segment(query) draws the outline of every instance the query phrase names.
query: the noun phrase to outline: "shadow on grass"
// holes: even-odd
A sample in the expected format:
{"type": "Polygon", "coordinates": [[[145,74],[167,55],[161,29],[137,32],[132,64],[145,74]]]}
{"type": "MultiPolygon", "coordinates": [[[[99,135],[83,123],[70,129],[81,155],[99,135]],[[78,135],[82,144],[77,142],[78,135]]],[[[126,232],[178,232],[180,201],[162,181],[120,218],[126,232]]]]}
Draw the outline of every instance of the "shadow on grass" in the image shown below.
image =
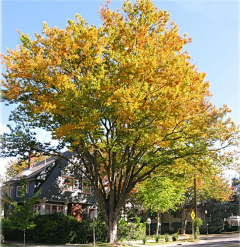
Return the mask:
{"type": "MultiPolygon", "coordinates": [[[[35,247],[44,246],[65,246],[82,247],[92,247],[95,245],[91,244],[61,244],[55,245],[57,244],[42,244],[30,243],[26,243],[26,246],[31,246],[35,247]]],[[[132,245],[122,244],[117,245],[113,245],[106,243],[100,243],[102,244],[97,244],[94,246],[99,247],[115,247],[113,246],[122,247],[132,247],[132,245]]],[[[6,243],[1,243],[1,246],[12,247],[23,246],[23,243],[12,243],[8,242],[6,243]]]]}

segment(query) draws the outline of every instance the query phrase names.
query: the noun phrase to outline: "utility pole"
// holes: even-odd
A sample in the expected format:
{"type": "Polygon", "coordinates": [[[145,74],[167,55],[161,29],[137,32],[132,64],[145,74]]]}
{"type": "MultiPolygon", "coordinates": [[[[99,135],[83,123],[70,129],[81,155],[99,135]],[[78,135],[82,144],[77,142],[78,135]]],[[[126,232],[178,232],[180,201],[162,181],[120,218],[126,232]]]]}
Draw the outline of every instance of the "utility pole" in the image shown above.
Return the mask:
{"type": "MultiPolygon", "coordinates": [[[[195,217],[195,221],[197,217],[197,190],[196,179],[196,175],[194,175],[194,203],[195,207],[194,205],[195,217]]],[[[197,239],[197,231],[196,222],[194,225],[194,239],[197,239]]]]}
{"type": "Polygon", "coordinates": [[[195,218],[197,218],[197,191],[196,180],[196,176],[194,176],[194,203],[195,207],[194,205],[195,214],[195,218]]]}

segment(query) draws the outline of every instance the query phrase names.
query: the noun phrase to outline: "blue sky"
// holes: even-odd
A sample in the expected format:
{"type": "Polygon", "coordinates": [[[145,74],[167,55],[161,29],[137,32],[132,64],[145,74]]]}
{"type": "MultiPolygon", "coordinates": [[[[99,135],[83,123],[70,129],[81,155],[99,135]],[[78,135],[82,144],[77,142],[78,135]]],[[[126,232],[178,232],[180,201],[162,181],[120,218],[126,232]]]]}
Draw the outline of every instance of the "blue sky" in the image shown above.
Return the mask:
{"type": "MultiPolygon", "coordinates": [[[[237,124],[240,124],[240,89],[239,54],[240,22],[239,18],[240,12],[240,2],[228,0],[224,1],[217,0],[209,1],[194,0],[188,1],[169,1],[154,0],[154,5],[169,12],[171,16],[171,21],[175,21],[179,28],[181,34],[186,33],[192,38],[192,44],[186,46],[185,48],[192,57],[192,62],[196,64],[200,71],[207,73],[207,80],[210,81],[210,90],[213,95],[212,102],[218,107],[226,103],[232,111],[230,115],[237,124]]],[[[34,38],[34,32],[41,33],[43,21],[46,21],[49,25],[64,28],[67,24],[67,19],[74,19],[74,14],[79,13],[89,24],[100,25],[100,19],[97,13],[99,7],[104,1],[95,0],[53,1],[44,0],[40,1],[2,0],[1,5],[1,52],[5,52],[7,47],[12,49],[19,44],[19,36],[16,29],[24,33],[28,33],[30,37],[34,38]]],[[[1,106],[1,124],[2,130],[7,123],[10,107],[1,106]]],[[[120,8],[123,2],[122,0],[112,0],[111,8],[120,8]]]]}
{"type": "MultiPolygon", "coordinates": [[[[154,0],[154,5],[159,7],[159,9],[166,9],[171,15],[171,20],[176,22],[179,27],[181,34],[186,33],[193,39],[192,44],[186,46],[185,48],[192,56],[193,61],[201,71],[207,73],[207,78],[210,82],[210,88],[213,95],[212,102],[219,107],[223,104],[227,104],[232,110],[231,116],[236,123],[240,124],[240,105],[239,94],[240,90],[239,55],[239,38],[240,34],[239,23],[240,6],[239,1],[233,1],[229,0],[225,1],[203,1],[199,0],[183,1],[169,1],[154,0]]],[[[74,14],[79,13],[91,24],[100,25],[100,19],[97,13],[99,7],[104,1],[97,0],[53,1],[44,0],[40,1],[2,0],[2,17],[1,22],[2,26],[1,47],[1,51],[5,52],[7,47],[12,49],[19,44],[19,37],[16,28],[24,33],[28,33],[34,39],[34,32],[40,33],[42,29],[42,24],[44,20],[51,26],[65,27],[68,19],[74,19],[74,14]]],[[[7,118],[8,108],[2,107],[2,124],[7,124],[7,118]]],[[[120,8],[122,4],[123,0],[112,0],[112,8],[120,8]]]]}

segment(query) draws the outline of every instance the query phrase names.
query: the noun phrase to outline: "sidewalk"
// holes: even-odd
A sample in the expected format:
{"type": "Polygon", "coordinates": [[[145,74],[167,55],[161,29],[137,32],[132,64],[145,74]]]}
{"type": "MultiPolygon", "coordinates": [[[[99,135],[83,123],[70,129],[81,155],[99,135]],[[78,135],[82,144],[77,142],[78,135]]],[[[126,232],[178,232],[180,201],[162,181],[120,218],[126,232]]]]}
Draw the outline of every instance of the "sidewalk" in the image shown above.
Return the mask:
{"type": "MultiPolygon", "coordinates": [[[[175,246],[184,244],[185,245],[191,244],[195,242],[196,241],[189,241],[192,237],[192,235],[179,235],[178,241],[165,242],[164,236],[163,234],[163,238],[159,240],[159,243],[156,243],[155,239],[149,239],[148,238],[147,243],[151,243],[151,247],[164,246],[168,245],[175,246]]],[[[46,246],[53,247],[64,247],[68,246],[75,247],[89,247],[94,245],[92,244],[69,244],[63,245],[45,244],[41,244],[41,245],[26,243],[26,246],[37,247],[48,247],[46,246]]],[[[137,247],[144,247],[143,242],[142,240],[139,240],[135,241],[120,241],[117,246],[125,245],[137,247]]],[[[10,246],[8,247],[15,246],[23,246],[23,243],[19,242],[10,241],[6,241],[2,246],[10,246]]],[[[210,236],[208,235],[201,235],[201,236],[204,240],[198,240],[198,244],[200,242],[205,242],[204,239],[205,241],[206,236],[210,236]]],[[[100,245],[101,247],[108,246],[110,245],[104,243],[102,244],[96,244],[97,247],[100,245]]],[[[172,240],[172,236],[170,234],[169,236],[170,240],[172,240]]],[[[144,245],[147,246],[149,245],[144,245]]]]}
{"type": "MultiPolygon", "coordinates": [[[[196,241],[190,241],[190,240],[192,237],[192,235],[179,235],[178,241],[172,241],[172,237],[170,234],[169,237],[171,241],[169,242],[165,242],[164,236],[163,234],[163,238],[159,240],[159,243],[156,243],[155,239],[149,239],[148,238],[147,243],[151,243],[151,245],[149,246],[153,247],[169,245],[181,245],[179,244],[184,243],[184,245],[188,243],[192,244],[192,243],[196,241]]],[[[144,247],[143,242],[142,240],[138,240],[136,241],[127,241],[119,242],[119,244],[129,245],[137,247],[144,247]]],[[[202,240],[198,240],[198,242],[200,241],[202,240]]],[[[145,246],[147,246],[146,244],[145,246]]]]}

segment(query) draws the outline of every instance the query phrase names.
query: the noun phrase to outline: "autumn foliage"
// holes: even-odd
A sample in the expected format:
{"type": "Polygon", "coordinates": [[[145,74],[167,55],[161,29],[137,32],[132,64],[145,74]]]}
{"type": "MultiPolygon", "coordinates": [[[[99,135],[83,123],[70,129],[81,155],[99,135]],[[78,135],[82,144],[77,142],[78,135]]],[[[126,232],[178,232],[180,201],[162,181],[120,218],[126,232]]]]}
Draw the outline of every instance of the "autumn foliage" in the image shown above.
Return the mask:
{"type": "MultiPolygon", "coordinates": [[[[35,39],[31,40],[27,34],[20,34],[22,44],[14,50],[8,50],[7,54],[2,54],[2,60],[6,70],[2,84],[3,98],[10,103],[17,103],[18,106],[12,119],[25,128],[42,128],[52,133],[52,138],[58,140],[61,146],[74,150],[79,161],[78,167],[94,184],[100,207],[108,226],[110,242],[116,242],[116,224],[119,213],[128,195],[137,183],[147,178],[159,166],[171,168],[175,161],[184,157],[211,155],[211,159],[217,159],[224,154],[219,150],[231,145],[235,145],[237,132],[236,125],[225,117],[229,111],[226,105],[217,110],[210,102],[209,84],[205,79],[205,73],[201,73],[191,62],[189,54],[182,48],[191,41],[186,35],[180,36],[176,23],[170,23],[170,14],[155,7],[150,0],[137,0],[134,4],[128,1],[123,2],[122,12],[111,10],[108,2],[98,10],[102,21],[101,27],[90,25],[79,15],[75,16],[76,20],[69,20],[65,29],[53,28],[44,23],[42,34],[35,33],[35,39]]],[[[51,146],[51,151],[60,151],[51,146]]],[[[6,139],[6,145],[10,146],[6,139]]]]}

